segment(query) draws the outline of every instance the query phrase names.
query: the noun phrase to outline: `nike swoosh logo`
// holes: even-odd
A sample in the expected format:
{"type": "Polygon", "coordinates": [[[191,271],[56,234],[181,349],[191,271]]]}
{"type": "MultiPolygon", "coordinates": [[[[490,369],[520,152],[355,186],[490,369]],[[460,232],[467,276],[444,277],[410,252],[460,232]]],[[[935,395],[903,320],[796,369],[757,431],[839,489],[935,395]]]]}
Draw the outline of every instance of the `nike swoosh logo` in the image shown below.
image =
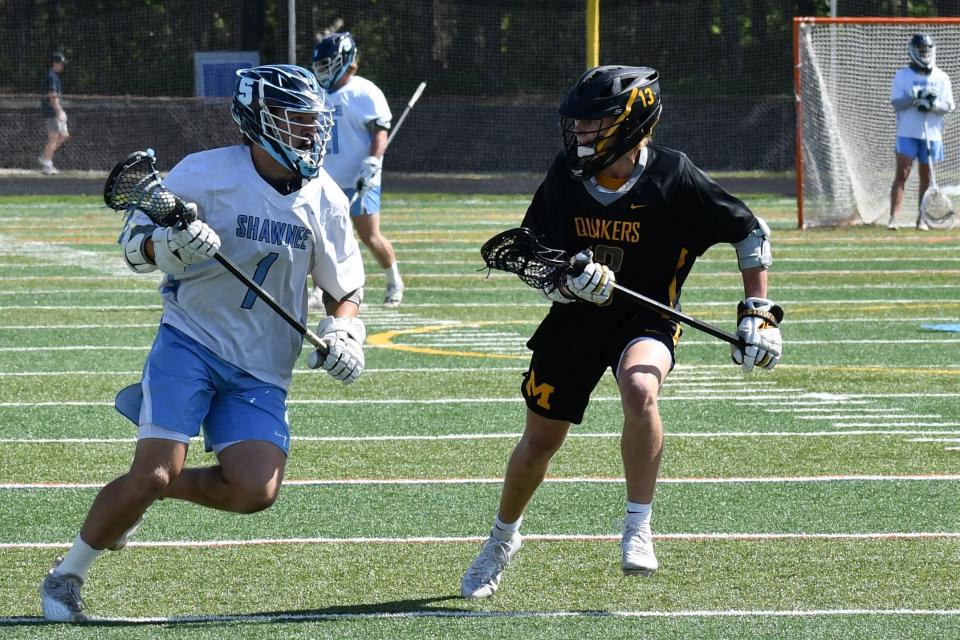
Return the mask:
{"type": "Polygon", "coordinates": [[[642,208],[648,206],[647,204],[635,204],[631,203],[630,206],[631,209],[637,209],[642,208]]]}

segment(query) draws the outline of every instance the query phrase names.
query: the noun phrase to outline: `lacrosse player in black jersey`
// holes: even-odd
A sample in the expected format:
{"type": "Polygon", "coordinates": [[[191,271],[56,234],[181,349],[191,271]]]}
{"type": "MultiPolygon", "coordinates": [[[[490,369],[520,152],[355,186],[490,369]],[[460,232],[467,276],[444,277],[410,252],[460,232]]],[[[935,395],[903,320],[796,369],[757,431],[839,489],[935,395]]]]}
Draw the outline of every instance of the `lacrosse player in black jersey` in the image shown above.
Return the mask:
{"type": "Polygon", "coordinates": [[[732,348],[733,360],[747,372],[756,367],[772,369],[781,357],[780,308],[767,299],[767,268],[772,262],[767,224],[695,166],[683,153],[651,144],[652,133],[661,115],[659,74],[647,67],[603,66],[588,70],[578,79],[559,108],[564,152],[558,155],[533,198],[523,222],[549,247],[580,255],[588,264],[579,276],[567,276],[566,286],[542,293],[555,303],[527,344],[534,353],[520,390],[527,403],[526,429],[509,460],[496,519],[491,534],[461,581],[461,595],[470,598],[488,597],[497,590],[505,566],[522,544],[519,529],[523,512],[544,477],[551,457],[562,445],[572,423],[580,423],[591,393],[608,367],[614,372],[622,400],[624,419],[621,446],[627,490],[626,517],[621,546],[623,575],[650,576],[658,567],[649,526],[663,439],[657,396],[674,363],[674,349],[682,331],[676,322],[638,305],[629,296],[613,296],[615,281],[668,306],[679,307],[680,290],[696,259],[712,245],[723,242],[734,244],[744,287],[744,300],[737,305],[738,333],[745,346],[732,348]]]}

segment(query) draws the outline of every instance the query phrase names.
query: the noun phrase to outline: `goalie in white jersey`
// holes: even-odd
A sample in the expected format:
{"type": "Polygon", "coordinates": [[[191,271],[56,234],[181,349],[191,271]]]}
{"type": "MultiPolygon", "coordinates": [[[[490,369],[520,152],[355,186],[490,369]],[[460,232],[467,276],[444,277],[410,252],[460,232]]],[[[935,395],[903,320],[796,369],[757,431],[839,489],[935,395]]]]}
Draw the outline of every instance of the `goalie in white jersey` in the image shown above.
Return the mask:
{"type": "Polygon", "coordinates": [[[348,200],[321,167],[333,122],[314,75],[298,66],[278,65],[239,70],[232,111],[244,137],[244,144],[190,155],[172,169],[164,185],[196,208],[198,219],[184,229],[157,227],[140,211],[131,216],[120,239],[126,264],[137,273],[162,270],[163,312],[158,333],[143,370],[142,381],[118,393],[117,409],[140,427],[132,469],[101,489],[70,551],[55,563],[40,587],[43,613],[48,620],[73,622],[86,620],[80,591],[92,563],[105,549],[121,549],[151,503],[162,498],[175,498],[226,511],[250,513],[268,508],[276,500],[284,473],[289,443],[286,397],[293,368],[302,348],[302,336],[211,256],[220,251],[302,321],[307,318],[307,274],[323,289],[327,314],[316,331],[330,348],[324,359],[314,350],[307,363],[349,384],[363,371],[365,328],[358,314],[364,280],[362,260],[348,220],[348,200]],[[202,424],[206,450],[216,452],[218,466],[184,469],[189,440],[200,433],[202,424]]]}
{"type": "MultiPolygon", "coordinates": [[[[907,46],[910,63],[896,72],[892,84],[890,102],[896,112],[897,126],[896,155],[896,171],[891,190],[891,204],[888,228],[897,229],[896,219],[902,208],[905,184],[916,158],[919,169],[919,196],[921,200],[930,183],[930,167],[932,163],[942,161],[944,156],[943,142],[944,114],[952,112],[955,107],[950,78],[944,71],[935,65],[936,49],[933,39],[924,32],[913,35],[907,46]]],[[[922,217],[922,213],[918,213],[917,228],[926,231],[928,227],[922,217]]]]}
{"type": "Polygon", "coordinates": [[[351,200],[351,217],[361,241],[369,248],[384,271],[386,282],[384,306],[394,308],[401,304],[404,288],[392,245],[380,229],[381,171],[392,115],[383,93],[373,82],[356,75],[358,68],[356,44],[350,32],[338,32],[324,37],[316,46],[313,53],[313,69],[319,83],[327,92],[327,103],[333,111],[334,127],[324,167],[351,200]]]}

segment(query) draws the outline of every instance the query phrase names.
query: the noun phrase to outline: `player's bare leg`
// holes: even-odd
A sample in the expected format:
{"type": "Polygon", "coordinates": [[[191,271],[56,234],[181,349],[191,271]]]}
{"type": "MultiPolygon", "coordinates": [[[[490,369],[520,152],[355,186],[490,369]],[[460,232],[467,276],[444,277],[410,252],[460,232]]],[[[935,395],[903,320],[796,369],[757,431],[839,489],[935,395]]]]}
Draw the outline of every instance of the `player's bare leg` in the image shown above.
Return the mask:
{"type": "Polygon", "coordinates": [[[570,427],[570,422],[554,420],[541,416],[528,409],[525,428],[521,439],[515,447],[509,459],[501,495],[498,515],[503,522],[512,523],[520,518],[533,494],[542,482],[552,458],[562,445],[570,427]]]}
{"type": "Polygon", "coordinates": [[[51,621],[66,622],[81,622],[87,619],[80,591],[86,580],[88,571],[95,559],[137,524],[149,506],[160,497],[180,472],[185,461],[187,444],[177,441],[152,438],[138,440],[134,459],[130,471],[106,485],[97,495],[77,538],[65,557],[58,558],[40,586],[41,602],[44,617],[51,621]]]}
{"type": "Polygon", "coordinates": [[[380,265],[384,269],[387,280],[386,292],[384,302],[385,306],[395,307],[399,305],[402,299],[404,285],[398,271],[395,253],[391,243],[382,233],[380,229],[380,217],[378,213],[351,217],[362,243],[369,248],[380,265]]]}
{"type": "Polygon", "coordinates": [[[896,154],[896,166],[894,180],[891,188],[890,205],[890,218],[888,224],[889,229],[896,229],[896,219],[902,208],[904,196],[905,184],[912,168],[913,158],[900,154],[896,154]]]}
{"type": "Polygon", "coordinates": [[[930,165],[925,163],[918,163],[918,215],[916,223],[917,229],[925,231],[930,229],[923,218],[920,206],[922,202],[923,197],[930,185],[930,175],[931,177],[930,165]]]}
{"type": "Polygon", "coordinates": [[[151,504],[161,497],[181,471],[186,457],[187,443],[155,438],[138,440],[133,463],[129,471],[105,486],[96,497],[80,533],[82,538],[93,548],[104,549],[112,544],[139,519],[151,504]]]}
{"type": "Polygon", "coordinates": [[[663,449],[663,431],[657,400],[659,390],[670,370],[671,356],[665,345],[655,340],[642,340],[631,345],[625,352],[621,360],[618,379],[624,414],[624,423],[621,445],[627,491],[627,513],[622,544],[622,568],[625,575],[650,576],[659,566],[653,550],[650,522],[654,493],[663,449]]]}
{"type": "Polygon", "coordinates": [[[489,538],[484,543],[478,556],[467,570],[461,582],[461,596],[469,598],[489,597],[496,592],[504,569],[521,545],[519,529],[522,514],[534,493],[544,479],[550,460],[563,443],[570,427],[570,423],[546,418],[535,413],[528,409],[525,429],[509,460],[502,490],[499,511],[489,538]]]}
{"type": "Polygon", "coordinates": [[[277,498],[283,478],[286,460],[284,452],[272,443],[258,440],[248,440],[231,445],[218,454],[219,465],[209,467],[184,469],[176,479],[166,490],[165,497],[185,500],[211,508],[238,513],[253,513],[270,507],[277,498]]]}

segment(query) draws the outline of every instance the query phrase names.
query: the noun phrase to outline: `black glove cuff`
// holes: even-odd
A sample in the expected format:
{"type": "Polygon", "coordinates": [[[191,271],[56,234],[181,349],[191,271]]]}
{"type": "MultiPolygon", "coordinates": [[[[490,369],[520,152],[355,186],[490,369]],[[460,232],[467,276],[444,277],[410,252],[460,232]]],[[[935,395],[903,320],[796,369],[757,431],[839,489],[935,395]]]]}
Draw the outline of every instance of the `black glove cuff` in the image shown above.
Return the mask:
{"type": "Polygon", "coordinates": [[[758,317],[764,319],[774,327],[778,327],[783,318],[783,309],[778,305],[772,305],[769,310],[750,308],[746,308],[745,304],[741,301],[738,305],[737,312],[737,322],[741,321],[744,317],[758,317]]]}

